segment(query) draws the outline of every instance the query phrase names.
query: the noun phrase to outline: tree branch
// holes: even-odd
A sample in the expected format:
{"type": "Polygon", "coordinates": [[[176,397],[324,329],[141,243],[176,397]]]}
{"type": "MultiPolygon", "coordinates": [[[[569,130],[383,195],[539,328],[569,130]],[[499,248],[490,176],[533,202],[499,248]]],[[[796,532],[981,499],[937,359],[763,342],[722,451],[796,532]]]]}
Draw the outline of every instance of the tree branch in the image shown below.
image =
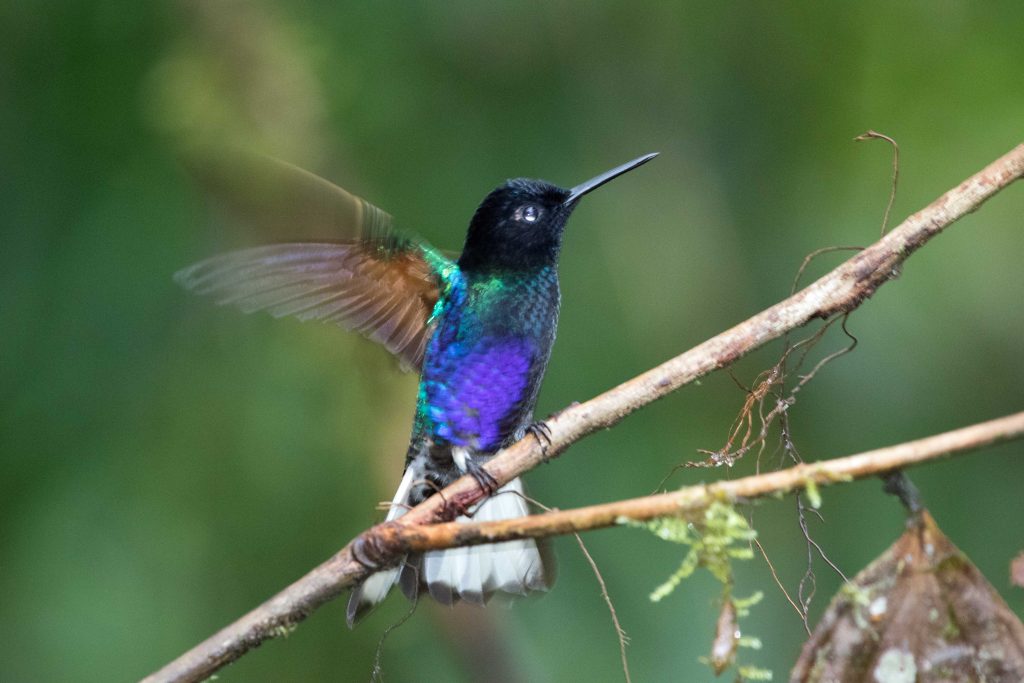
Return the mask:
{"type": "MultiPolygon", "coordinates": [[[[586,402],[569,407],[548,422],[551,446],[545,451],[536,439],[524,439],[503,451],[485,466],[492,476],[502,484],[564,451],[568,446],[592,432],[612,426],[632,412],[721,367],[725,367],[759,347],[812,320],[854,310],[897,273],[903,261],[926,242],[1024,174],[1024,144],[1020,145],[907,219],[879,240],[796,294],[698,346],[586,402]]],[[[147,678],[146,683],[170,681],[200,681],[268,639],[282,634],[322,605],[373,572],[355,558],[372,556],[382,566],[398,563],[406,551],[401,543],[389,542],[394,533],[387,528],[427,524],[454,518],[455,511],[480,500],[479,488],[471,477],[464,477],[404,515],[400,522],[378,525],[360,535],[330,559],[257,608],[147,678]]]]}
{"type": "Polygon", "coordinates": [[[684,515],[701,511],[713,502],[747,500],[799,490],[812,485],[821,486],[874,476],[950,455],[961,454],[1007,441],[1024,438],[1024,411],[1015,414],[921,439],[858,454],[824,461],[800,464],[791,468],[742,478],[686,487],[676,491],[569,510],[552,512],[515,519],[473,523],[453,522],[418,526],[395,525],[381,531],[390,537],[387,542],[401,547],[409,553],[526,538],[540,538],[598,529],[620,524],[625,520],[645,521],[660,517],[684,515]]]}

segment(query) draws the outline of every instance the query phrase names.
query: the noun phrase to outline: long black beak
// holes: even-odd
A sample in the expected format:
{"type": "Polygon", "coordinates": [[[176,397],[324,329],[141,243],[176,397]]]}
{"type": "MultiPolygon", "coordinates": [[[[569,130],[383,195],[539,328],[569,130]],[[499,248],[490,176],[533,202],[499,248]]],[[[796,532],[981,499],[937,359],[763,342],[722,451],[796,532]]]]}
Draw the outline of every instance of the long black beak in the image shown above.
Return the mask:
{"type": "Polygon", "coordinates": [[[617,177],[646,163],[658,155],[658,153],[650,153],[631,161],[610,170],[572,188],[568,197],[563,203],[563,205],[569,205],[576,201],[581,197],[617,177]]]}

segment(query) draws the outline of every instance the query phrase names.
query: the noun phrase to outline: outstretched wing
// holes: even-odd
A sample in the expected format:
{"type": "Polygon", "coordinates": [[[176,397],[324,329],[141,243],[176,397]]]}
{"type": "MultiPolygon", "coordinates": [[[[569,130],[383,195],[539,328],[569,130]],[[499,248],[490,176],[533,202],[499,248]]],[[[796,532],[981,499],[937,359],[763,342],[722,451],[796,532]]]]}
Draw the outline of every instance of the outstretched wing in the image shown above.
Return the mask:
{"type": "Polygon", "coordinates": [[[275,317],[294,316],[301,320],[324,320],[355,330],[383,345],[410,367],[420,368],[427,335],[427,322],[439,296],[439,275],[428,263],[421,250],[411,245],[399,251],[386,253],[371,243],[284,243],[225,253],[175,273],[177,283],[199,294],[215,296],[218,304],[236,306],[247,313],[265,310],[275,317]]]}
{"type": "Polygon", "coordinates": [[[276,160],[259,158],[253,167],[248,160],[246,183],[225,173],[210,173],[208,166],[199,175],[208,189],[242,217],[272,229],[275,222],[292,232],[297,229],[342,236],[343,242],[288,242],[224,253],[175,273],[175,281],[196,293],[216,297],[217,303],[234,305],[246,312],[266,311],[276,317],[293,316],[303,320],[324,320],[355,330],[380,343],[413,369],[421,366],[429,320],[441,292],[457,265],[430,247],[393,232],[390,216],[375,206],[310,173],[276,160]]]}

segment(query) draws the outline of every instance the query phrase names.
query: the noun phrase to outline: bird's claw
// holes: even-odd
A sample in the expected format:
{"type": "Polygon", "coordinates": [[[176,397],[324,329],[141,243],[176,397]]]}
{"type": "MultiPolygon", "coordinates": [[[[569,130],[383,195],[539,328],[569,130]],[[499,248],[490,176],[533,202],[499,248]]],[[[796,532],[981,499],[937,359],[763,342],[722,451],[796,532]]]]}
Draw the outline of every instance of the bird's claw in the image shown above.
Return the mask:
{"type": "Polygon", "coordinates": [[[545,421],[537,421],[527,426],[527,432],[533,435],[539,444],[541,449],[541,453],[546,459],[549,449],[553,443],[552,431],[545,421]]]}
{"type": "Polygon", "coordinates": [[[378,569],[383,562],[385,552],[380,543],[380,538],[373,534],[364,533],[356,538],[352,544],[351,553],[353,560],[360,565],[369,570],[374,571],[378,569]]]}
{"type": "Polygon", "coordinates": [[[467,460],[467,467],[468,473],[473,477],[486,497],[490,497],[496,493],[500,487],[497,481],[482,465],[471,459],[467,460]]]}

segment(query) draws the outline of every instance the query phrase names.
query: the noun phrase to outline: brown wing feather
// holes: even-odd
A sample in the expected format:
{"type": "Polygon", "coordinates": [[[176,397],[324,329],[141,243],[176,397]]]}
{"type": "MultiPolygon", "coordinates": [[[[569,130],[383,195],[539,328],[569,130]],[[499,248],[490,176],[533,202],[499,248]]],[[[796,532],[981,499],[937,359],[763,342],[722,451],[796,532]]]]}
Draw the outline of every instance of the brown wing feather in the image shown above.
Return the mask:
{"type": "Polygon", "coordinates": [[[288,242],[230,252],[208,259],[176,273],[175,280],[192,291],[216,297],[219,304],[231,304],[246,312],[266,311],[275,316],[332,322],[357,331],[386,347],[408,366],[419,369],[428,332],[427,323],[437,301],[446,268],[455,265],[442,254],[392,231],[392,217],[377,207],[314,174],[272,158],[231,149],[192,152],[184,161],[206,192],[243,223],[265,235],[280,237],[286,234],[328,237],[324,242],[288,242]]]}
{"type": "Polygon", "coordinates": [[[198,263],[177,273],[174,278],[181,285],[199,294],[214,296],[218,304],[233,305],[248,313],[264,310],[276,317],[292,316],[302,320],[325,320],[355,330],[381,344],[414,369],[421,365],[427,323],[439,295],[438,280],[417,248],[384,254],[373,243],[285,243],[229,252],[198,263]]]}

